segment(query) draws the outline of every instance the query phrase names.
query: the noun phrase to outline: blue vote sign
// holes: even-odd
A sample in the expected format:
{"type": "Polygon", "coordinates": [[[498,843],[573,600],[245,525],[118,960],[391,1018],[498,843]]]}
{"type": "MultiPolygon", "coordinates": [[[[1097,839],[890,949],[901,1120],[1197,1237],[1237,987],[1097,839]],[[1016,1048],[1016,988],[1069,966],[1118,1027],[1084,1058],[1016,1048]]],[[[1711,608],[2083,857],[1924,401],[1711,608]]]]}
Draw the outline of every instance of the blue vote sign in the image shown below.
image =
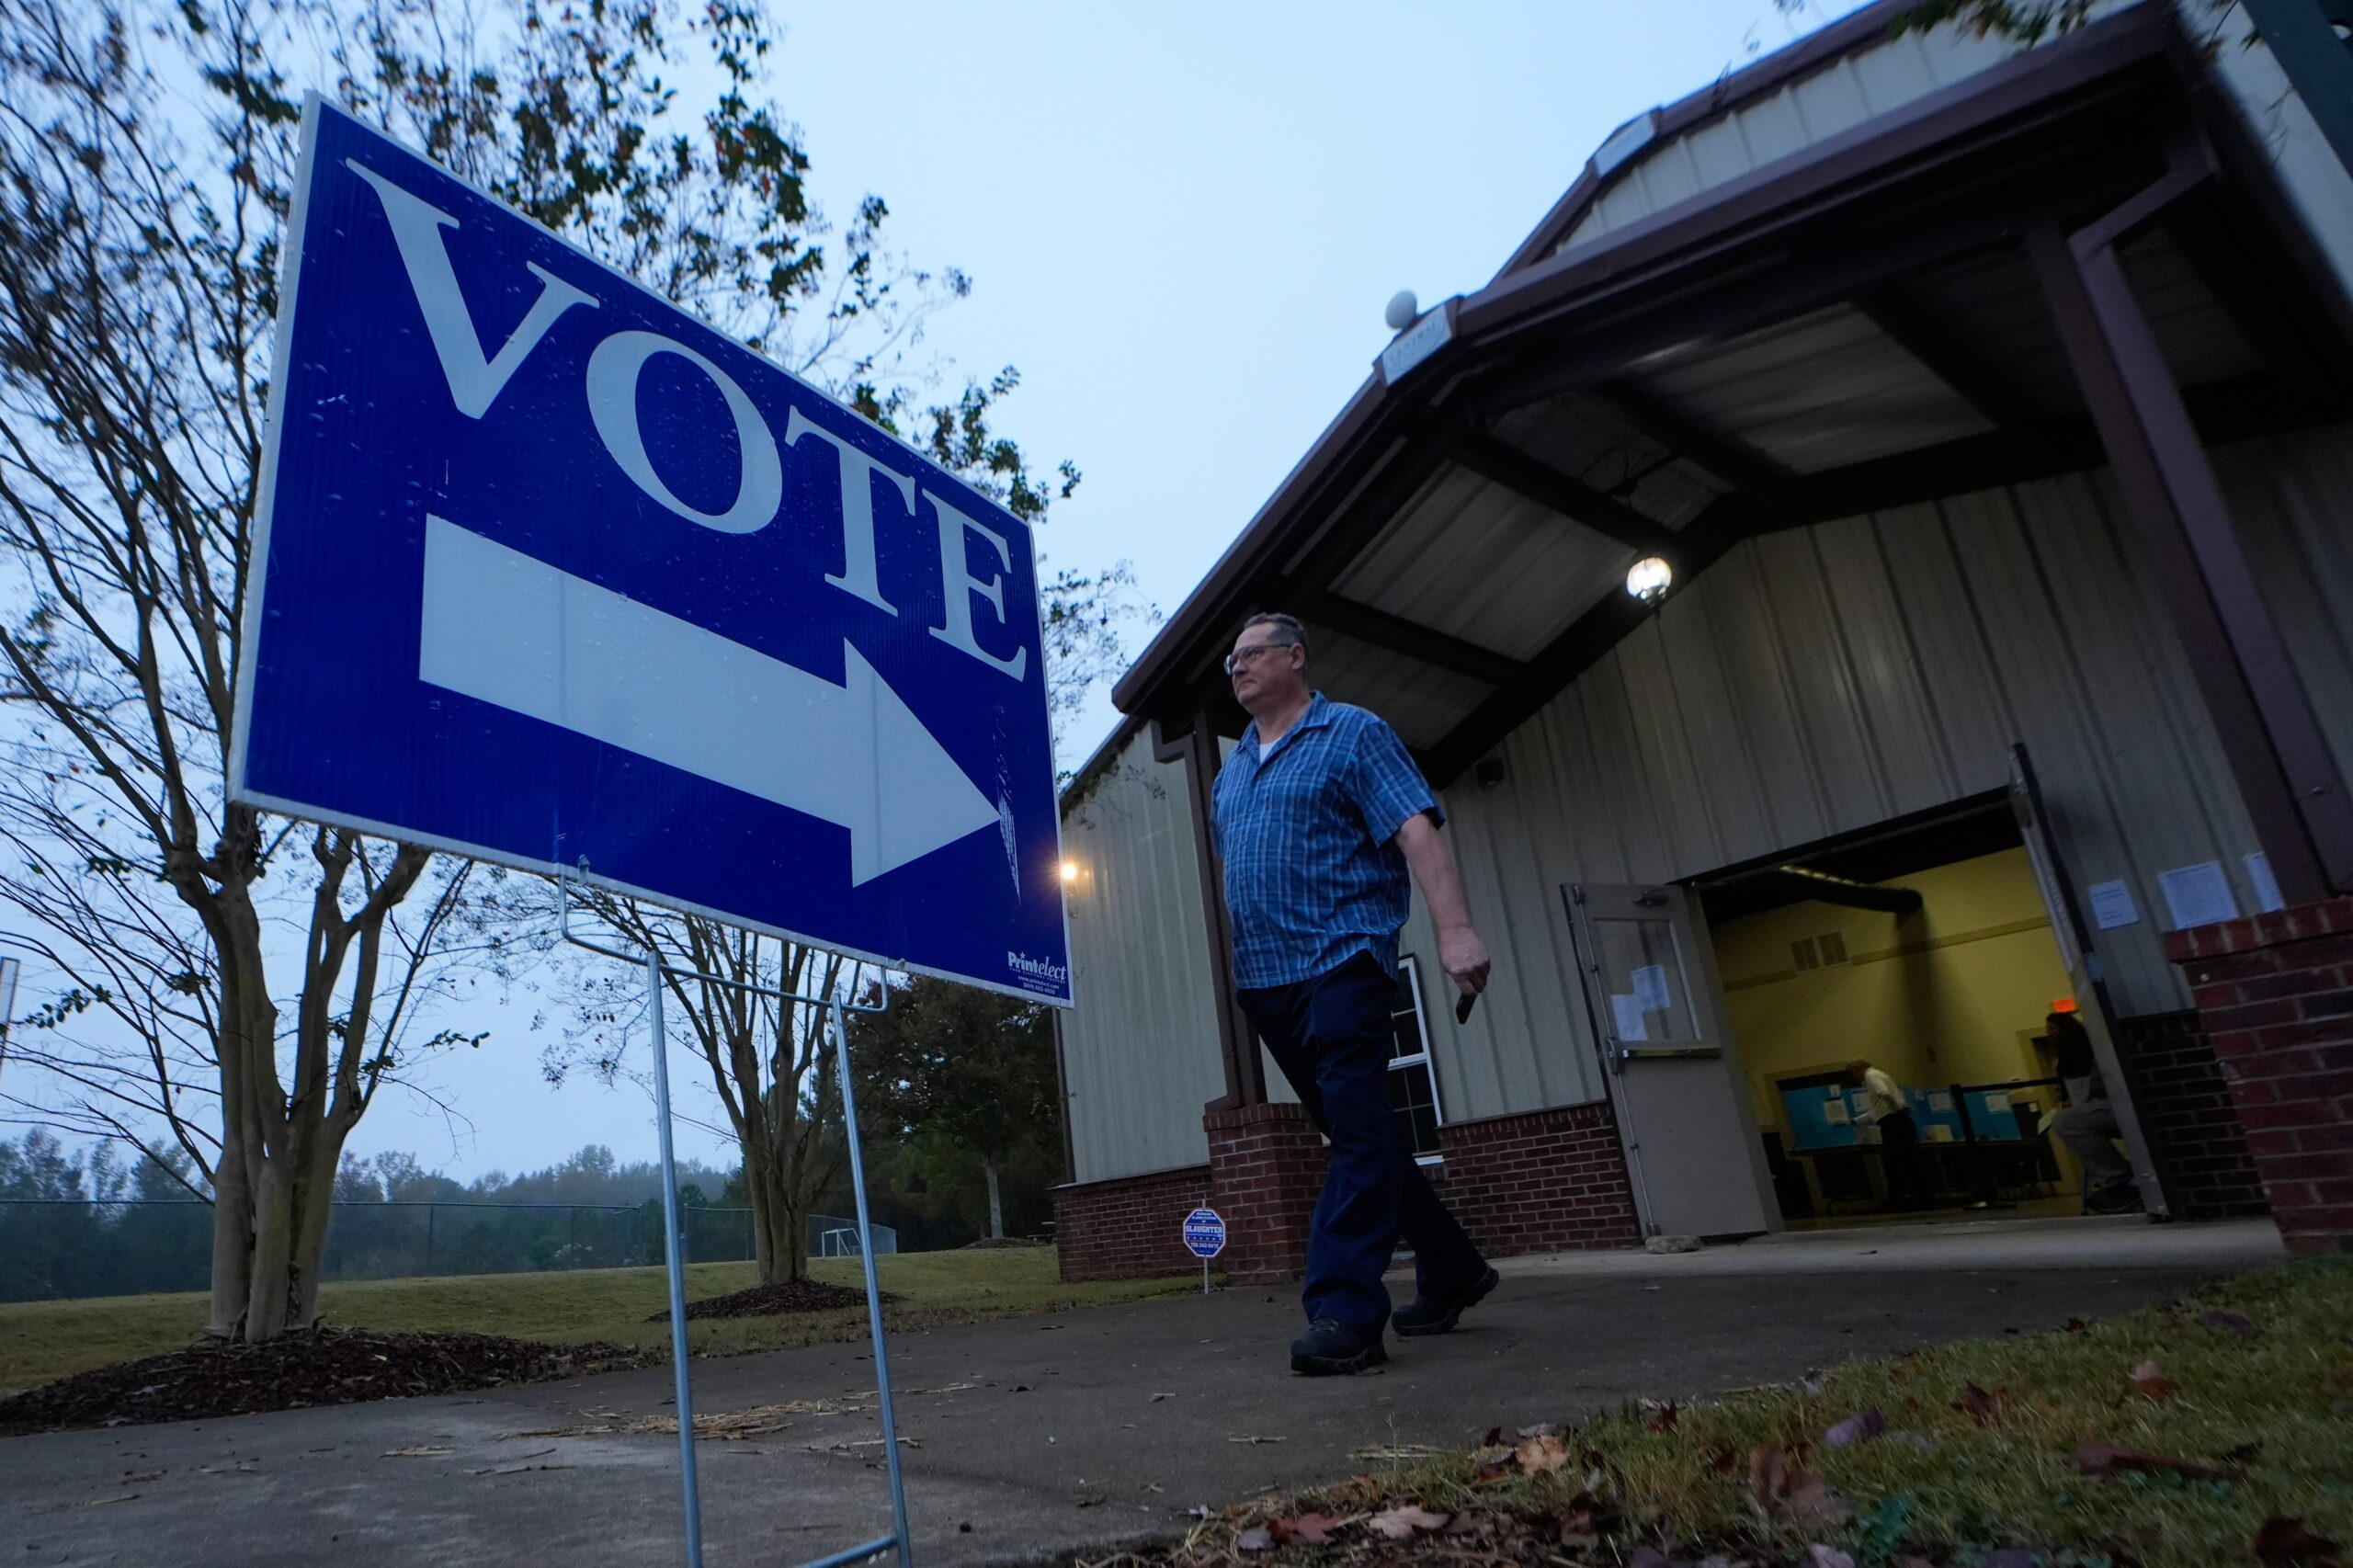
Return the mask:
{"type": "Polygon", "coordinates": [[[1188,1213],[1183,1223],[1182,1233],[1184,1244],[1195,1256],[1207,1259],[1218,1256],[1226,1246],[1227,1233],[1225,1222],[1212,1209],[1199,1208],[1188,1213]]]}
{"type": "Polygon", "coordinates": [[[876,961],[1067,1006],[1071,998],[1037,574],[1029,529],[987,496],[779,368],[334,107],[313,100],[286,245],[267,438],[246,602],[230,785],[239,801],[539,871],[576,869],[608,889],[876,961]]]}

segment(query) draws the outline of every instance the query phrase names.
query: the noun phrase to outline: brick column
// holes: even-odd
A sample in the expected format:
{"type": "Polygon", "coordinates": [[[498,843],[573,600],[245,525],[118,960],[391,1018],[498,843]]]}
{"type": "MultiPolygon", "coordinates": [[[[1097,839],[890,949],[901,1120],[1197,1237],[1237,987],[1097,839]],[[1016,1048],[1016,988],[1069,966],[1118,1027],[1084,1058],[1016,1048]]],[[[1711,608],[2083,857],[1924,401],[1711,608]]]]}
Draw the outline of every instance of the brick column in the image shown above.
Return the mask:
{"type": "Polygon", "coordinates": [[[1202,1119],[1210,1147],[1212,1203],[1228,1225],[1228,1244],[1217,1265],[1236,1283],[1267,1283],[1302,1278],[1312,1216],[1327,1165],[1324,1147],[1302,1108],[1295,1103],[1266,1103],[1209,1111],[1202,1119]]]}
{"type": "Polygon", "coordinates": [[[2185,972],[2245,1128],[2249,1148],[2283,1238],[2295,1255],[2353,1254],[2353,896],[2168,934],[2168,955],[2185,972]]]}

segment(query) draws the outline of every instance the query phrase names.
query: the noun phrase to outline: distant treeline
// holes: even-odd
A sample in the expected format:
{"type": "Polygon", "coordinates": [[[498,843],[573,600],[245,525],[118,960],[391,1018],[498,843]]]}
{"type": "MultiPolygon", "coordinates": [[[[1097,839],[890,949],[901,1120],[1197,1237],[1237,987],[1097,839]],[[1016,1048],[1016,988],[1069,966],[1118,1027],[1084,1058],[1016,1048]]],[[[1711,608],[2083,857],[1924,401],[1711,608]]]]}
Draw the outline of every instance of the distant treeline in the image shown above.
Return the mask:
{"type": "MultiPolygon", "coordinates": [[[[554,1165],[514,1176],[495,1171],[462,1184],[397,1151],[368,1159],[347,1155],[338,1173],[324,1264],[330,1280],[641,1266],[661,1261],[662,1226],[658,1165],[619,1162],[608,1148],[591,1144],[554,1165]]],[[[38,1127],[0,1144],[0,1301],[93,1297],[208,1288],[212,1212],[188,1159],[176,1151],[165,1165],[103,1142],[75,1151],[38,1127]]],[[[869,1149],[870,1196],[875,1222],[897,1229],[901,1251],[958,1246],[985,1233],[985,1204],[968,1160],[916,1137],[869,1149]]],[[[677,1170],[688,1257],[701,1262],[751,1256],[740,1175],[689,1162],[677,1170]]],[[[1007,1232],[1038,1235],[1052,1215],[1050,1189],[1060,1171],[1043,1149],[1016,1163],[1006,1182],[1007,1232]]],[[[847,1216],[855,1210],[847,1187],[824,1195],[820,1212],[847,1216]]]]}
{"type": "MultiPolygon", "coordinates": [[[[394,1152],[368,1160],[347,1155],[337,1176],[325,1264],[330,1279],[634,1266],[658,1261],[662,1252],[659,1167],[649,1162],[622,1165],[603,1146],[589,1146],[552,1167],[511,1177],[496,1171],[466,1184],[424,1168],[413,1155],[394,1152]]],[[[186,1155],[123,1161],[119,1145],[102,1142],[74,1152],[44,1130],[33,1129],[16,1140],[0,1140],[0,1301],[77,1298],[207,1288],[213,1215],[186,1155]]],[[[747,1235],[741,1215],[717,1210],[733,1179],[726,1173],[691,1163],[678,1170],[690,1256],[708,1261],[747,1256],[747,1235]]]]}

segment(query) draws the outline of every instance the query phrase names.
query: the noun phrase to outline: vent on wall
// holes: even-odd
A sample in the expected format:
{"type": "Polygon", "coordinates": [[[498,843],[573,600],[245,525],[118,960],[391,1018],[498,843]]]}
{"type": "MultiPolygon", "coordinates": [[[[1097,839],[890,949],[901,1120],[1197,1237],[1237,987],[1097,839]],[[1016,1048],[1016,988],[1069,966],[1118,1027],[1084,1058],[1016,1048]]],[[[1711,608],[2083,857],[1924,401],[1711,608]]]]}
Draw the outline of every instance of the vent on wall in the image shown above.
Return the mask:
{"type": "Polygon", "coordinates": [[[1793,941],[1790,945],[1794,966],[1802,973],[1827,966],[1844,964],[1849,960],[1842,932],[1832,931],[1793,941]]]}

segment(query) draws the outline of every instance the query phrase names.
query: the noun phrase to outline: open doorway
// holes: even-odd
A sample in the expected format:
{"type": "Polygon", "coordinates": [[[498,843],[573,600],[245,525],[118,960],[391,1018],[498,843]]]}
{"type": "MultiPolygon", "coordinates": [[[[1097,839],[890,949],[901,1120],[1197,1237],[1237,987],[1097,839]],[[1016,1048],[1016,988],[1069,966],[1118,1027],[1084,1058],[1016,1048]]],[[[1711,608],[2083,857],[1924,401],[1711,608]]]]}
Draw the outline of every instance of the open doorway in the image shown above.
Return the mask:
{"type": "Polygon", "coordinates": [[[1778,1206],[1791,1228],[1917,1218],[2071,1216],[2083,1209],[2083,1172],[2051,1124],[2069,1100],[2045,1017],[2074,1009],[2073,983],[2052,930],[2049,909],[2008,796],[1998,793],[1718,874],[1696,883],[1778,1206]],[[1859,1060],[1876,1072],[1860,1079],[1850,1065],[1859,1060]]]}

